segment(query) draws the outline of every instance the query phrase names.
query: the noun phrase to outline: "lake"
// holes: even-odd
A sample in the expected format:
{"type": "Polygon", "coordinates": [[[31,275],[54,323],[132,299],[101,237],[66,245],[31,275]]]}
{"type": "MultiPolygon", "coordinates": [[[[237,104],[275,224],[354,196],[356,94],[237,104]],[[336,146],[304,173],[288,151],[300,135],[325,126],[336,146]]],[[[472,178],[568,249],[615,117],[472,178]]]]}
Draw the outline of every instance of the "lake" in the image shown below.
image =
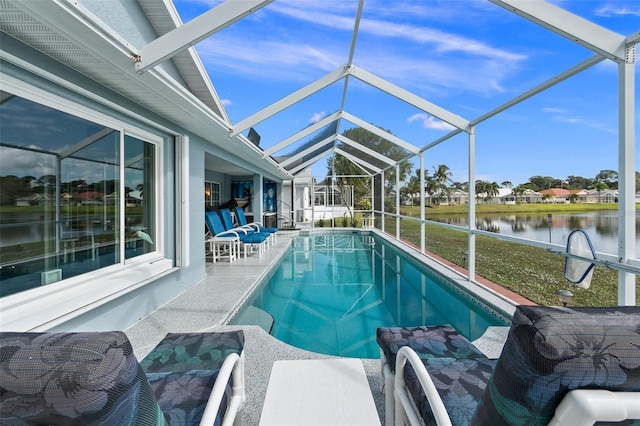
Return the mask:
{"type": "MultiPolygon", "coordinates": [[[[537,214],[526,213],[477,215],[476,220],[476,229],[532,240],[557,244],[565,245],[569,234],[576,229],[583,229],[589,236],[597,252],[612,254],[617,254],[618,241],[617,237],[618,227],[618,211],[601,211],[581,213],[576,212],[566,213],[553,213],[549,222],[547,213],[537,214]]],[[[468,223],[467,216],[453,215],[449,217],[436,216],[431,220],[467,227],[468,223]]],[[[635,258],[640,258],[640,237],[637,232],[640,221],[640,217],[636,211],[635,258]]]]}

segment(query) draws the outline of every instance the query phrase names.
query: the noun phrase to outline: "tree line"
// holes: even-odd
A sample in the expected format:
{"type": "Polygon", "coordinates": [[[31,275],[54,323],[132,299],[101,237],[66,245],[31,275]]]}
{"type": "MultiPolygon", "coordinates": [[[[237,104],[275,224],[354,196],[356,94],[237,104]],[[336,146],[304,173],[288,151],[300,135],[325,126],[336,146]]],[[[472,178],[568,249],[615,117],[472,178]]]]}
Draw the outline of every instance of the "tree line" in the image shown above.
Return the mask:
{"type": "MultiPolygon", "coordinates": [[[[618,189],[618,172],[609,169],[600,171],[594,178],[570,175],[563,179],[549,176],[532,175],[527,182],[516,185],[509,181],[499,183],[480,180],[475,181],[475,193],[484,198],[490,199],[498,195],[500,188],[509,188],[512,194],[517,197],[529,190],[537,192],[552,188],[562,188],[572,190],[584,189],[601,191],[618,189]]],[[[399,161],[399,178],[404,184],[400,191],[402,195],[413,201],[420,192],[420,172],[418,168],[412,176],[413,164],[407,159],[411,156],[408,151],[379,136],[361,128],[353,128],[343,131],[344,136],[395,161],[399,161]]],[[[335,154],[327,160],[327,176],[337,175],[335,184],[343,193],[349,185],[353,187],[357,208],[368,208],[370,193],[368,178],[345,178],[340,175],[362,175],[362,168],[339,154],[335,154]]],[[[439,199],[446,198],[455,190],[468,192],[470,183],[453,181],[450,169],[447,165],[441,164],[424,170],[424,189],[430,203],[438,203],[439,199]]],[[[380,164],[379,160],[349,145],[341,144],[340,148],[345,151],[351,153],[369,164],[380,164]]],[[[395,167],[385,171],[385,194],[390,194],[395,186],[396,178],[395,167]]],[[[640,173],[636,172],[635,186],[637,192],[640,187],[640,173]]],[[[326,182],[332,184],[331,177],[326,182]]]]}
{"type": "MultiPolygon", "coordinates": [[[[0,205],[14,205],[17,199],[35,194],[47,194],[53,197],[56,187],[56,175],[45,175],[38,178],[31,176],[26,176],[20,177],[13,175],[6,176],[0,176],[0,205]]],[[[99,192],[105,195],[118,191],[119,181],[115,179],[104,180],[93,183],[89,183],[82,179],[78,179],[60,183],[60,189],[61,193],[69,194],[72,198],[85,192],[99,192]]],[[[133,188],[125,188],[125,194],[132,192],[133,188]]],[[[136,188],[138,191],[142,188],[136,188]]]]}

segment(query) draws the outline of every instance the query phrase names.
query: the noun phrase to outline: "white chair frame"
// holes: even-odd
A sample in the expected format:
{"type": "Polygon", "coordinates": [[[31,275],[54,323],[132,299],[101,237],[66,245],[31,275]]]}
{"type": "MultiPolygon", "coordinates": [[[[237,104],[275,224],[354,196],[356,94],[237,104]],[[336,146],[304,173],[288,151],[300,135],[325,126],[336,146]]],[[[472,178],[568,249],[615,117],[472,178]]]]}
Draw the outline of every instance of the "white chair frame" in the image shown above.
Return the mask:
{"type": "MultiPolygon", "coordinates": [[[[576,389],[567,393],[556,409],[554,417],[550,421],[549,426],[581,426],[592,425],[597,421],[610,422],[632,419],[636,420],[640,419],[640,392],[614,392],[605,390],[589,389],[576,389]]],[[[396,362],[395,384],[393,392],[394,396],[395,425],[405,425],[407,420],[411,426],[424,424],[417,410],[404,380],[406,362],[411,365],[415,372],[430,405],[437,425],[442,426],[448,426],[452,424],[449,416],[438,392],[421,359],[410,347],[402,347],[398,352],[396,362]]]]}

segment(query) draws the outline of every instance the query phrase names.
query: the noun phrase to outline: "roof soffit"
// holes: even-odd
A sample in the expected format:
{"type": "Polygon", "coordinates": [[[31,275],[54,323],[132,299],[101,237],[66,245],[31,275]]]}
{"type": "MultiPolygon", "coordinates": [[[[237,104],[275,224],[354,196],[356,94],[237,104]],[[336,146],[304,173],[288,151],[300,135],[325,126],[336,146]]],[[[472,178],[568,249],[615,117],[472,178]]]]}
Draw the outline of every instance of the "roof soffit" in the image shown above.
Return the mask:
{"type": "MultiPolygon", "coordinates": [[[[230,120],[218,95],[209,78],[199,57],[192,47],[175,55],[171,59],[174,64],[182,76],[189,89],[204,103],[208,106],[218,115],[228,123],[230,120]]],[[[173,4],[169,2],[159,2],[156,0],[137,0],[159,37],[178,27],[182,22],[173,4]]]]}

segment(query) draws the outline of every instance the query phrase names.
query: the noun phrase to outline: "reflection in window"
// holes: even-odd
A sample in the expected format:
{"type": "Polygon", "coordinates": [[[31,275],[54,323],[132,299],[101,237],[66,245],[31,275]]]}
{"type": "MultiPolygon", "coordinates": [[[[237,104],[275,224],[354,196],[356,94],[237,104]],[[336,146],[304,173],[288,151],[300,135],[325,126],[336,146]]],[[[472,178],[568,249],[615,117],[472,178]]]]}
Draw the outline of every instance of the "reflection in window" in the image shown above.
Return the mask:
{"type": "Polygon", "coordinates": [[[122,132],[4,92],[0,92],[0,256],[0,296],[4,296],[55,282],[123,262],[123,259],[154,251],[155,231],[155,146],[127,135],[123,144],[122,132]],[[120,182],[123,163],[125,183],[120,182]]]}
{"type": "Polygon", "coordinates": [[[126,134],[125,140],[125,231],[127,242],[125,248],[125,258],[130,258],[155,251],[155,223],[154,219],[155,211],[154,207],[155,181],[155,147],[151,144],[130,136],[126,134]]]}

